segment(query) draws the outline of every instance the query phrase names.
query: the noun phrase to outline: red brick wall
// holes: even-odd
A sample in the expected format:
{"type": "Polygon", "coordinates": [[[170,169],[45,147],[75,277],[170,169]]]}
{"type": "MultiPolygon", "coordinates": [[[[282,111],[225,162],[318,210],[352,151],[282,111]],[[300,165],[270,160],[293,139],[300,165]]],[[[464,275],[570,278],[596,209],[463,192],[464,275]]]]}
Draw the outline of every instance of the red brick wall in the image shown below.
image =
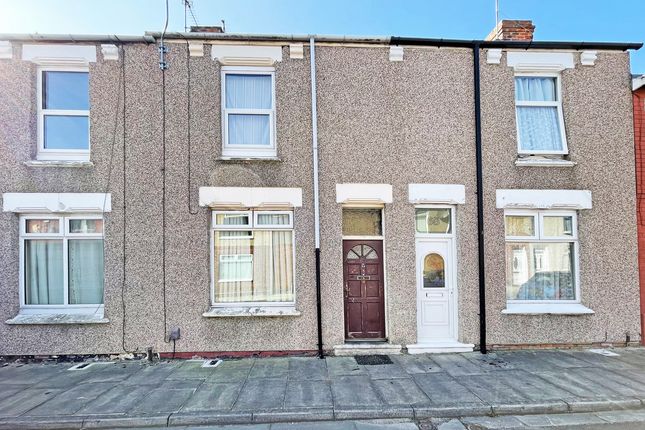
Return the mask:
{"type": "MultiPolygon", "coordinates": [[[[641,332],[645,331],[645,86],[633,92],[635,145],[636,169],[637,216],[638,230],[640,281],[641,295],[640,299],[641,311],[641,332]]],[[[645,337],[641,334],[641,341],[645,346],[645,337]]]]}

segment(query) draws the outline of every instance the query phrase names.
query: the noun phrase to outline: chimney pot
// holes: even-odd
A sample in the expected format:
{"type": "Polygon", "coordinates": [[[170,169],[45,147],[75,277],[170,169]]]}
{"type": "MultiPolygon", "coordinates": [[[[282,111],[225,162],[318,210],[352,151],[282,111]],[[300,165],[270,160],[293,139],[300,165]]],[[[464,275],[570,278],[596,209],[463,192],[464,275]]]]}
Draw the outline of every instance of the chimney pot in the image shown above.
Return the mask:
{"type": "Polygon", "coordinates": [[[486,40],[504,40],[527,41],[532,41],[535,28],[531,20],[501,20],[486,38],[486,40]]]}

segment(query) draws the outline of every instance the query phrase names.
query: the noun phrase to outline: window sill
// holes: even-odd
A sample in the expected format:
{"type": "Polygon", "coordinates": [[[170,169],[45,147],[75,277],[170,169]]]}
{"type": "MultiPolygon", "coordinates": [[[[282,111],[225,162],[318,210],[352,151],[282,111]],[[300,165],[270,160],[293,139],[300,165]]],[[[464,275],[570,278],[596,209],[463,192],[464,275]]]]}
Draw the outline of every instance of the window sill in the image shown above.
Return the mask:
{"type": "Polygon", "coordinates": [[[208,312],[203,313],[203,317],[210,318],[235,317],[294,317],[302,315],[300,311],[296,310],[295,306],[243,306],[227,307],[220,306],[216,307],[211,307],[208,312]]]}
{"type": "Polygon", "coordinates": [[[9,325],[56,325],[79,324],[102,324],[109,323],[109,320],[102,314],[35,314],[22,314],[20,313],[15,317],[4,322],[9,325]]]}
{"type": "Polygon", "coordinates": [[[528,304],[530,303],[513,304],[507,303],[507,307],[501,312],[504,314],[538,315],[544,314],[565,315],[577,315],[594,314],[594,311],[578,303],[564,303],[560,304],[556,303],[544,303],[528,304]]]}
{"type": "Polygon", "coordinates": [[[220,156],[215,160],[221,162],[257,162],[255,161],[264,162],[282,162],[282,159],[276,156],[270,156],[266,157],[258,156],[220,156]]]}
{"type": "Polygon", "coordinates": [[[519,167],[574,167],[577,163],[572,161],[559,158],[550,158],[543,156],[529,156],[519,158],[515,161],[515,165],[519,167]]]}
{"type": "Polygon", "coordinates": [[[90,161],[74,160],[30,160],[23,163],[23,164],[29,167],[53,167],[76,168],[90,168],[95,165],[90,161]]]}

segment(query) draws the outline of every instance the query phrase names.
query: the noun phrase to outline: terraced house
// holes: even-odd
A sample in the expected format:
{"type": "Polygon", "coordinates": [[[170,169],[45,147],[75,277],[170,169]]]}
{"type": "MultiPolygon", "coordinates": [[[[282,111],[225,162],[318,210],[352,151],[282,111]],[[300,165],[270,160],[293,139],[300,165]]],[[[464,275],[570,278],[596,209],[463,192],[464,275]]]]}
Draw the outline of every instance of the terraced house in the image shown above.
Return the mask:
{"type": "Polygon", "coordinates": [[[636,43],[533,42],[530,21],[502,21],[486,40],[248,35],[215,32],[149,33],[142,37],[106,36],[0,35],[0,232],[0,355],[89,354],[154,351],[177,356],[264,353],[417,353],[605,343],[623,345],[640,342],[633,124],[628,50],[641,47],[636,43]]]}

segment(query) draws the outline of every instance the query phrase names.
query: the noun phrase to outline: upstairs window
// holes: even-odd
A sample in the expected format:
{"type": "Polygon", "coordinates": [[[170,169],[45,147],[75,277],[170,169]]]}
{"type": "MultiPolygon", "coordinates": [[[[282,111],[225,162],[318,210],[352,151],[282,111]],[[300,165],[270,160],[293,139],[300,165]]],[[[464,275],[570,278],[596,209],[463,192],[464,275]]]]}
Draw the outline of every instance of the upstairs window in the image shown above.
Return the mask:
{"type": "Polygon", "coordinates": [[[515,93],[516,115],[519,154],[567,154],[567,148],[562,108],[559,80],[559,75],[548,76],[518,75],[515,79],[515,93]]]}
{"type": "Polygon", "coordinates": [[[253,67],[228,67],[224,66],[222,74],[222,116],[224,141],[222,155],[226,157],[243,157],[253,158],[276,157],[275,130],[275,102],[274,73],[273,68],[253,67]]]}
{"type": "Polygon", "coordinates": [[[70,68],[41,67],[38,72],[38,149],[37,158],[41,160],[88,160],[90,147],[89,138],[89,74],[86,68],[70,68]]]}

